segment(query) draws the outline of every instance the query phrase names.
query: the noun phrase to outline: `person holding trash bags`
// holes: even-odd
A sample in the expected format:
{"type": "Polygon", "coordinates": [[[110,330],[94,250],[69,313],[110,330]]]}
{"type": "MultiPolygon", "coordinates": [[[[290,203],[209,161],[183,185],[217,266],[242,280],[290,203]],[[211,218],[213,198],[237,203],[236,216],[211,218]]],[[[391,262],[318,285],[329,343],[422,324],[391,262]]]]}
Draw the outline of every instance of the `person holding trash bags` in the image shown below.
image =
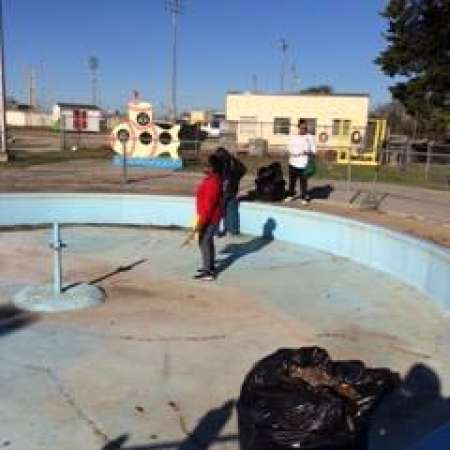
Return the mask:
{"type": "Polygon", "coordinates": [[[308,193],[307,178],[312,175],[315,170],[314,156],[316,152],[316,146],[315,137],[308,133],[307,125],[305,120],[301,119],[298,122],[298,134],[291,136],[288,144],[289,160],[289,186],[288,197],[284,200],[287,202],[291,201],[295,198],[296,192],[295,188],[298,178],[300,182],[300,196],[302,204],[308,204],[310,200],[308,193]]]}
{"type": "Polygon", "coordinates": [[[239,217],[239,202],[237,198],[240,181],[245,174],[247,170],[244,164],[237,158],[231,154],[223,147],[218,147],[215,153],[220,159],[222,163],[222,177],[223,199],[223,210],[224,214],[223,223],[223,227],[218,236],[223,236],[229,233],[235,235],[239,234],[240,230],[239,217]]]}
{"type": "Polygon", "coordinates": [[[194,231],[199,233],[199,244],[202,260],[202,267],[193,278],[208,281],[212,281],[216,278],[215,263],[215,252],[214,237],[217,232],[218,226],[222,217],[222,181],[221,177],[222,169],[222,163],[220,159],[217,155],[213,154],[209,156],[204,168],[205,177],[200,181],[196,191],[196,203],[197,223],[195,224],[194,231]]]}

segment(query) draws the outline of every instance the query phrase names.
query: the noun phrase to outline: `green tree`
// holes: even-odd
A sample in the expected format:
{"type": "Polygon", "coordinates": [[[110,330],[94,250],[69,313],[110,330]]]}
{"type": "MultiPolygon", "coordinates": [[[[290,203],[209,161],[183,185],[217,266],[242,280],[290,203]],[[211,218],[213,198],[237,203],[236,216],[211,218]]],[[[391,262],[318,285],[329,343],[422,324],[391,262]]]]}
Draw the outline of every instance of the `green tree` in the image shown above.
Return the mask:
{"type": "Polygon", "coordinates": [[[430,131],[444,132],[450,117],[450,0],[390,0],[385,10],[381,15],[388,20],[388,30],[384,35],[388,43],[387,48],[381,52],[375,61],[381,68],[384,73],[391,77],[397,77],[398,82],[390,88],[393,98],[401,102],[405,107],[408,113],[417,119],[430,131]]]}

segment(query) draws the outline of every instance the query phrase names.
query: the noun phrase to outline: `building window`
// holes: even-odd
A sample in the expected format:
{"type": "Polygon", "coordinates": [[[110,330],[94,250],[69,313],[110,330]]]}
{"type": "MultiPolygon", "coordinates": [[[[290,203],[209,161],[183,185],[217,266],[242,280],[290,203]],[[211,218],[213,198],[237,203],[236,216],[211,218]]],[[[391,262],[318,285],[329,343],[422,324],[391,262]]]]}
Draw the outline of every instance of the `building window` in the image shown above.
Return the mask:
{"type": "Polygon", "coordinates": [[[290,118],[275,118],[274,121],[273,134],[277,135],[278,134],[288,135],[290,134],[290,130],[291,124],[290,118]]]}
{"type": "Polygon", "coordinates": [[[305,121],[307,129],[309,134],[315,135],[316,133],[317,123],[317,119],[313,118],[301,118],[299,119],[305,121]]]}
{"type": "Polygon", "coordinates": [[[351,121],[349,120],[344,120],[343,123],[343,133],[341,133],[345,136],[349,136],[350,132],[351,125],[351,121]]]}
{"type": "Polygon", "coordinates": [[[332,132],[333,136],[336,136],[340,134],[341,125],[342,121],[337,119],[336,119],[334,120],[333,121],[332,132]]]}
{"type": "Polygon", "coordinates": [[[239,130],[241,135],[246,135],[244,136],[252,137],[256,136],[257,132],[257,117],[255,116],[241,116],[239,122],[239,130]]]}
{"type": "Polygon", "coordinates": [[[351,125],[351,121],[349,120],[335,119],[333,120],[332,133],[335,136],[341,135],[344,136],[349,136],[350,132],[351,125]]]}

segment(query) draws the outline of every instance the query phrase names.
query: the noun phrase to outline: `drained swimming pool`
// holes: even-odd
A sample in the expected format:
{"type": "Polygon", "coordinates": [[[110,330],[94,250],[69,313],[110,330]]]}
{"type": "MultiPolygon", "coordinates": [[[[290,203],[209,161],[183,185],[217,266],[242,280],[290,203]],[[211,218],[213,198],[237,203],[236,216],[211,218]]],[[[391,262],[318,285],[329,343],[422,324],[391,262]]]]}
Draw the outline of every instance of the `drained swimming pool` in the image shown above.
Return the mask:
{"type": "MultiPolygon", "coordinates": [[[[62,226],[62,240],[68,244],[63,254],[63,283],[66,288],[78,282],[91,282],[105,289],[107,300],[102,306],[77,312],[42,315],[15,313],[8,303],[24,286],[51,282],[50,228],[0,230],[0,301],[3,308],[0,336],[1,383],[5,388],[0,405],[2,419],[0,443],[9,442],[12,448],[102,449],[125,433],[120,448],[197,448],[206,442],[212,448],[237,449],[235,421],[227,402],[237,398],[244,375],[256,360],[280,347],[324,346],[334,358],[361,359],[371,366],[386,366],[404,373],[420,362],[439,377],[445,394],[450,391],[449,344],[449,323],[440,299],[391,274],[312,246],[262,236],[268,219],[274,219],[270,228],[275,237],[283,236],[285,223],[277,210],[256,209],[258,216],[250,225],[250,212],[242,210],[243,227],[255,226],[253,234],[218,240],[218,263],[222,270],[216,282],[202,282],[191,279],[199,263],[197,247],[180,247],[186,233],[181,230],[113,225],[105,209],[97,209],[88,201],[77,208],[69,197],[59,196],[53,204],[44,196],[33,203],[1,216],[2,224],[48,223],[56,220],[80,224],[62,226]],[[194,434],[213,416],[217,428],[214,436],[194,434]],[[95,220],[106,225],[81,225],[95,220]],[[192,434],[202,441],[194,446],[192,434]]],[[[190,215],[191,203],[182,204],[177,223],[173,209],[163,209],[156,223],[157,208],[147,199],[154,225],[178,225],[190,215]]],[[[129,210],[125,198],[118,196],[121,205],[114,210],[118,224],[126,220],[144,226],[141,211],[129,210]]],[[[386,436],[382,448],[396,448],[386,436]]],[[[18,198],[4,196],[11,203],[19,204],[18,198]]],[[[445,263],[445,251],[436,253],[445,263]]]]}

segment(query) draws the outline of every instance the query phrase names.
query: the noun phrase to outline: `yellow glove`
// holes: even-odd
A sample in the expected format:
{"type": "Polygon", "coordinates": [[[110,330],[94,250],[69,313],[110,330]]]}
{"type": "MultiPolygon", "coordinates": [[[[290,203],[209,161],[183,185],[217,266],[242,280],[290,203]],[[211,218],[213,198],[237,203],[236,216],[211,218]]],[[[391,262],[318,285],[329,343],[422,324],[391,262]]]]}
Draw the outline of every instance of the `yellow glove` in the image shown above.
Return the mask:
{"type": "Polygon", "coordinates": [[[198,225],[199,219],[198,215],[196,214],[194,214],[191,218],[188,223],[188,228],[194,229],[198,225]]]}
{"type": "Polygon", "coordinates": [[[195,215],[190,219],[188,227],[189,229],[188,234],[185,239],[182,243],[181,247],[183,247],[187,246],[191,244],[193,240],[198,240],[198,235],[200,228],[198,217],[199,216],[195,215]]]}

